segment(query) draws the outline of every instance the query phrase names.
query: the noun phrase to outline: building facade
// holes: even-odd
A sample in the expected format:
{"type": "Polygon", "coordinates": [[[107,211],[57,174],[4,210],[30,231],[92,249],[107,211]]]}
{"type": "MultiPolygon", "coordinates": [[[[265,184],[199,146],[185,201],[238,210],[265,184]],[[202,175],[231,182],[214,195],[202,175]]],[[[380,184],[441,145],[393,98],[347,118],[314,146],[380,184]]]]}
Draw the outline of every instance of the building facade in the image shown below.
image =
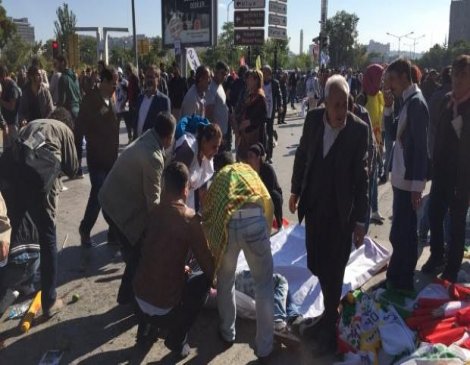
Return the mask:
{"type": "Polygon", "coordinates": [[[470,42],[470,0],[451,0],[450,15],[449,38],[449,44],[452,44],[458,41],[462,40],[470,42]]]}
{"type": "Polygon", "coordinates": [[[17,33],[25,42],[32,44],[35,42],[35,36],[34,27],[29,23],[28,18],[20,18],[16,19],[14,18],[10,18],[11,21],[15,24],[17,33]]]}

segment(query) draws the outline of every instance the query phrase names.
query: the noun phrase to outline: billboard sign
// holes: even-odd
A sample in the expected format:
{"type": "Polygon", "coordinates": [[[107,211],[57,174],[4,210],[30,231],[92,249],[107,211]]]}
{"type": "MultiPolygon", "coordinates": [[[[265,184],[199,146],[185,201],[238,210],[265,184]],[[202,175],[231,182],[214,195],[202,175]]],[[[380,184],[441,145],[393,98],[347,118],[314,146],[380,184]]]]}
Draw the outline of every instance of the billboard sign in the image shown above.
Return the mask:
{"type": "Polygon", "coordinates": [[[265,7],[265,0],[235,0],[234,4],[234,8],[237,9],[254,9],[252,8],[259,9],[264,9],[265,7]]]}
{"type": "Polygon", "coordinates": [[[217,18],[217,0],[174,0],[170,1],[162,1],[162,30],[163,46],[168,48],[173,47],[176,41],[180,41],[181,45],[185,47],[198,46],[211,46],[215,44],[216,40],[217,18]]]}
{"type": "Polygon", "coordinates": [[[264,27],[265,23],[265,10],[257,10],[255,11],[235,11],[234,16],[234,24],[236,28],[241,27],[264,27]]]}
{"type": "Polygon", "coordinates": [[[264,37],[265,33],[264,29],[235,29],[234,44],[244,46],[260,46],[264,44],[264,37]]]}

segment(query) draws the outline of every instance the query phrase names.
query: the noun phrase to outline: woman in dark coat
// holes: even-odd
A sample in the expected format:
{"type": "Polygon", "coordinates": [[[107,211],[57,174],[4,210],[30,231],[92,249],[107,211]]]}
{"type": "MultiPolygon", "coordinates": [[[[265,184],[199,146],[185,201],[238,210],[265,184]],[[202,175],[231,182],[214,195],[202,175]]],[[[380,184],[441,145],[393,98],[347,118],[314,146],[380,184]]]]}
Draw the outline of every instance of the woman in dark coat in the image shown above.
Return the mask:
{"type": "Polygon", "coordinates": [[[266,138],[265,126],[267,115],[267,109],[265,95],[262,87],[263,83],[263,76],[260,70],[251,70],[247,76],[247,91],[245,100],[242,103],[235,132],[237,137],[237,160],[246,160],[249,148],[254,144],[261,143],[264,145],[266,138]]]}

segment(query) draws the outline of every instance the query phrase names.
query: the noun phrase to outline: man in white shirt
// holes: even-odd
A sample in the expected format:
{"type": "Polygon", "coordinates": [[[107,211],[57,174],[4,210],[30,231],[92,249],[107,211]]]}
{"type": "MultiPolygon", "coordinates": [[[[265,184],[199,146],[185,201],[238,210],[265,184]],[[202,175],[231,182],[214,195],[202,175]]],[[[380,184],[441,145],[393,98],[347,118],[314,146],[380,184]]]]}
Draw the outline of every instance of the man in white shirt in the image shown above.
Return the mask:
{"type": "Polygon", "coordinates": [[[222,132],[223,136],[226,136],[228,132],[228,108],[226,102],[226,94],[223,85],[229,73],[229,66],[220,60],[216,65],[214,75],[210,84],[206,97],[206,117],[213,123],[218,124],[222,132]]]}
{"type": "Polygon", "coordinates": [[[136,128],[135,137],[139,137],[146,131],[154,127],[158,114],[162,112],[171,112],[171,103],[169,98],[158,90],[158,85],[160,81],[160,70],[155,66],[149,66],[146,71],[145,76],[145,93],[139,97],[137,104],[137,120],[135,124],[136,128]]]}
{"type": "MultiPolygon", "coordinates": [[[[414,272],[418,258],[417,217],[417,211],[421,203],[422,192],[425,188],[428,169],[427,136],[427,130],[429,122],[429,114],[426,102],[422,93],[418,86],[412,82],[411,73],[411,64],[408,60],[399,59],[391,64],[387,69],[391,90],[396,98],[402,98],[403,102],[400,110],[393,155],[391,181],[393,189],[393,218],[390,236],[393,252],[387,272],[387,279],[388,285],[395,289],[406,290],[414,290],[414,272]]],[[[384,113],[385,117],[392,115],[394,107],[386,107],[384,113]]]]}
{"type": "Polygon", "coordinates": [[[190,87],[183,100],[181,108],[181,117],[188,116],[197,115],[205,117],[206,113],[206,94],[208,90],[211,79],[210,74],[210,69],[206,66],[202,65],[197,68],[195,76],[195,84],[190,87]]]}

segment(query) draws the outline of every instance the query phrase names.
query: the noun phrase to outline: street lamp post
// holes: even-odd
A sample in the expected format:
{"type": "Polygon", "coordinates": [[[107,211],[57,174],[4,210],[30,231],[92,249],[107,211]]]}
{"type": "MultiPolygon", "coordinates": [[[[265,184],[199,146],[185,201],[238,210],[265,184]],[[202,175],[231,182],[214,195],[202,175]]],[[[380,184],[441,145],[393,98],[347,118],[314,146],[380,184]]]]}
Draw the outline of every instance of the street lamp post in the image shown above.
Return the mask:
{"type": "Polygon", "coordinates": [[[139,68],[138,61],[137,42],[136,35],[136,31],[135,12],[135,7],[134,0],[132,0],[132,12],[133,32],[133,46],[134,56],[135,66],[137,70],[137,75],[138,73],[139,68]]]}
{"type": "Polygon", "coordinates": [[[397,39],[398,39],[398,55],[400,58],[401,52],[401,39],[404,38],[408,37],[413,34],[414,34],[414,31],[413,31],[406,34],[398,36],[390,33],[388,31],[386,34],[397,39]]]}
{"type": "Polygon", "coordinates": [[[416,37],[408,37],[406,38],[413,41],[413,59],[416,59],[416,46],[419,42],[418,41],[426,36],[424,33],[423,35],[416,37]]]}
{"type": "Polygon", "coordinates": [[[229,22],[229,18],[230,4],[231,6],[234,2],[234,0],[232,0],[228,3],[227,8],[227,18],[226,22],[228,23],[229,22]]]}

